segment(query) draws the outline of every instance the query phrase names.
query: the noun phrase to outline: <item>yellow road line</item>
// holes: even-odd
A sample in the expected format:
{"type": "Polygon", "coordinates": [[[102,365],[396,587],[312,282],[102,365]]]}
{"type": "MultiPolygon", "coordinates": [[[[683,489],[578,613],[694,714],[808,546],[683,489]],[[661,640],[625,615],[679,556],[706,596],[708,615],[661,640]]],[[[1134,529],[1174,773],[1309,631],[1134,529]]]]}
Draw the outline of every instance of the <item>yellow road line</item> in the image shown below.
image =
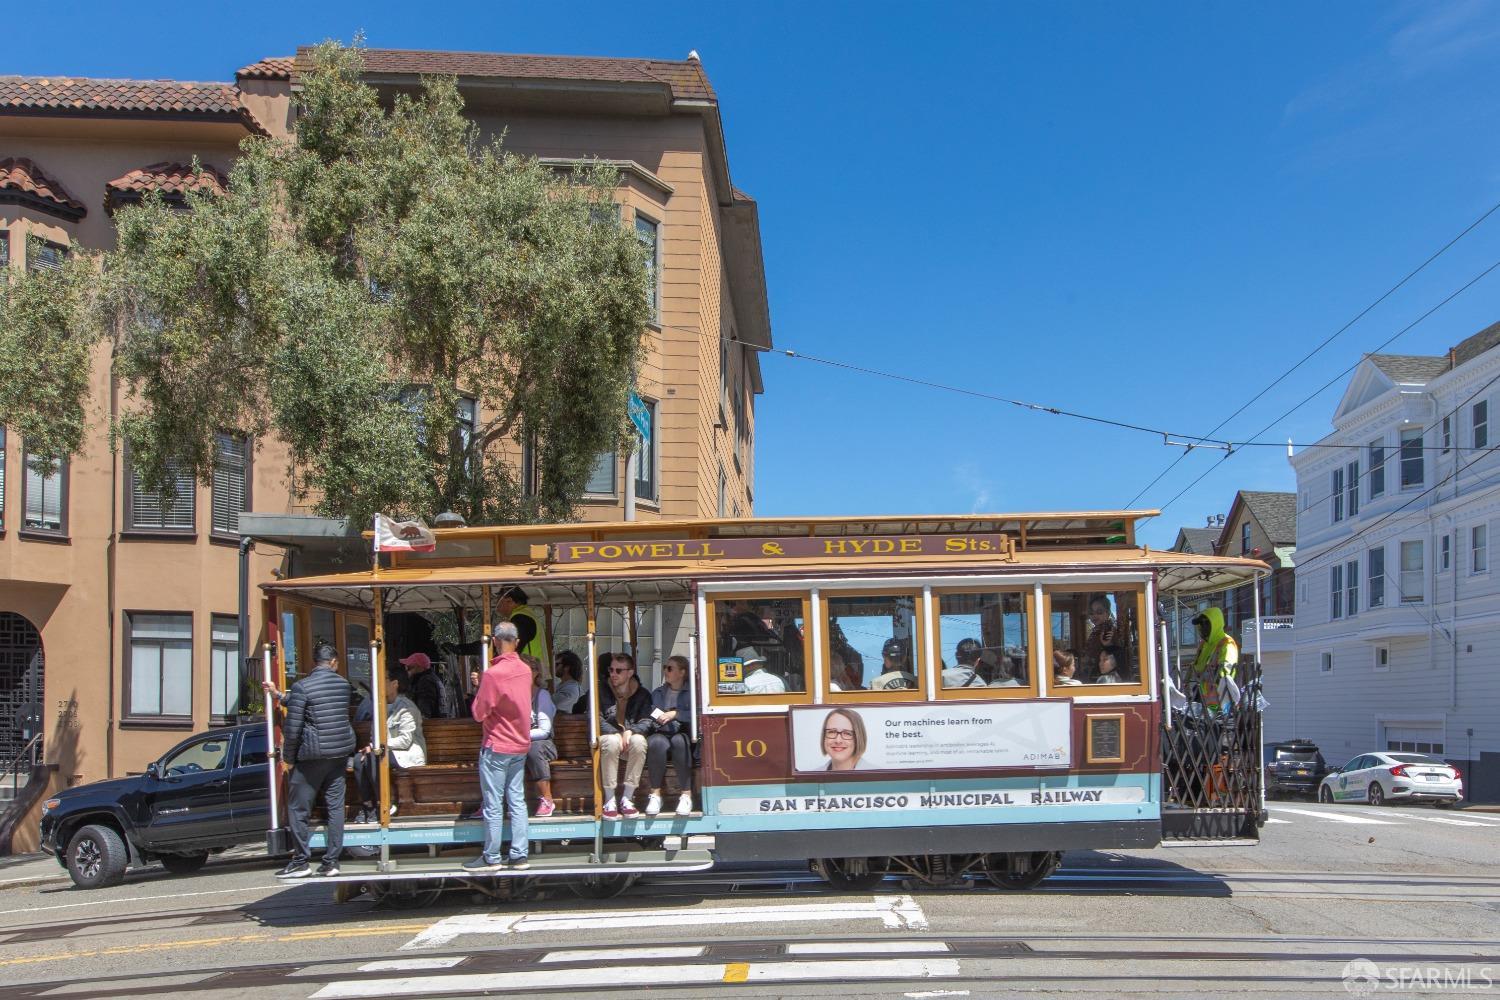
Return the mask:
{"type": "Polygon", "coordinates": [[[176,941],[116,946],[91,950],[4,959],[0,959],[0,967],[16,966],[103,956],[141,954],[179,949],[252,942],[273,943],[293,943],[311,941],[412,934],[427,929],[428,923],[408,923],[359,928],[335,928],[313,931],[302,931],[279,935],[262,933],[254,934],[231,935],[176,941]]]}
{"type": "Polygon", "coordinates": [[[748,978],[749,963],[729,963],[725,965],[725,970],[722,981],[728,983],[737,983],[746,982],[748,978]]]}

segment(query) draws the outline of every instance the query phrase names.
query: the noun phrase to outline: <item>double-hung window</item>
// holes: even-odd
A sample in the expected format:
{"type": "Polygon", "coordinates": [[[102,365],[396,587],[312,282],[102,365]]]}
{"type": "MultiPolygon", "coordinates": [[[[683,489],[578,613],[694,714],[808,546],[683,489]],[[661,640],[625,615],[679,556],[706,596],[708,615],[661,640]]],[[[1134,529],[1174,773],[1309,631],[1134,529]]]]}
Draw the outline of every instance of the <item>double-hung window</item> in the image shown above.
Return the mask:
{"type": "Polygon", "coordinates": [[[27,449],[23,449],[23,510],[22,531],[36,535],[66,537],[68,528],[67,519],[68,503],[69,463],[65,458],[53,465],[27,449]]]}
{"type": "Polygon", "coordinates": [[[1423,430],[1419,427],[1401,429],[1400,436],[1400,471],[1402,488],[1420,486],[1424,480],[1423,430]]]}
{"type": "Polygon", "coordinates": [[[635,230],[637,238],[646,252],[651,316],[652,322],[659,322],[661,309],[660,286],[660,256],[659,223],[637,213],[635,217],[635,230]]]}
{"type": "Polygon", "coordinates": [[[1474,449],[1482,449],[1488,447],[1487,418],[1487,400],[1482,400],[1473,404],[1471,412],[1472,416],[1472,440],[1474,449]]]}
{"type": "Polygon", "coordinates": [[[224,722],[234,719],[238,714],[240,707],[241,681],[241,661],[239,653],[238,619],[232,615],[212,615],[211,658],[211,715],[215,721],[224,722]]]}
{"type": "Polygon", "coordinates": [[[1402,603],[1421,603],[1424,599],[1423,562],[1423,544],[1420,539],[1400,542],[1400,586],[1402,603]]]}
{"type": "Polygon", "coordinates": [[[635,497],[653,502],[658,499],[656,467],[658,403],[651,400],[644,400],[647,415],[649,434],[643,438],[636,434],[639,453],[637,459],[634,485],[635,497]]]}
{"type": "Polygon", "coordinates": [[[1251,526],[1248,520],[1241,524],[1241,555],[1249,554],[1251,549],[1251,526]]]}
{"type": "Polygon", "coordinates": [[[1343,608],[1344,586],[1343,581],[1344,565],[1336,564],[1330,568],[1330,620],[1337,620],[1343,617],[1343,608]]]}
{"type": "Polygon", "coordinates": [[[1368,446],[1368,467],[1369,497],[1372,501],[1385,493],[1385,447],[1383,441],[1378,440],[1371,442],[1368,446]]]}
{"type": "Polygon", "coordinates": [[[250,454],[249,440],[245,436],[219,432],[215,441],[215,460],[213,469],[211,505],[211,532],[215,535],[238,537],[239,532],[239,516],[251,509],[250,454]]]}
{"type": "Polygon", "coordinates": [[[617,455],[612,449],[598,454],[584,487],[584,493],[601,496],[613,496],[616,492],[617,455]]]}
{"type": "Polygon", "coordinates": [[[34,272],[53,272],[60,271],[64,260],[68,254],[68,246],[33,237],[28,244],[27,255],[27,270],[34,272]]]}
{"type": "Polygon", "coordinates": [[[169,496],[168,490],[149,490],[141,481],[133,464],[129,462],[127,452],[128,478],[128,490],[126,498],[126,527],[130,530],[186,534],[193,533],[195,526],[196,480],[190,471],[176,464],[168,466],[168,477],[171,488],[169,496]]]}
{"type": "Polygon", "coordinates": [[[1451,561],[1452,535],[1445,534],[1440,537],[1440,564],[1439,569],[1446,572],[1450,567],[1451,561]]]}
{"type": "Polygon", "coordinates": [[[1332,508],[1332,522],[1336,523],[1344,519],[1345,486],[1344,468],[1335,468],[1331,474],[1331,482],[1330,497],[1332,508]]]}
{"type": "Polygon", "coordinates": [[[1347,616],[1352,617],[1358,613],[1359,605],[1359,563],[1357,559],[1346,562],[1345,569],[1345,579],[1346,589],[1345,608],[1347,616]]]}
{"type": "Polygon", "coordinates": [[[192,712],[192,617],[188,614],[131,613],[127,615],[129,659],[125,690],[127,719],[168,720],[190,723],[192,712]]]}
{"type": "Polygon", "coordinates": [[[1452,419],[1451,414],[1443,416],[1441,423],[1441,451],[1444,455],[1449,452],[1451,448],[1452,434],[1451,436],[1452,419]]]}
{"type": "Polygon", "coordinates": [[[1357,460],[1348,464],[1345,471],[1346,508],[1348,517],[1353,518],[1359,513],[1359,464],[1357,460]]]}
{"type": "Polygon", "coordinates": [[[1481,524],[1471,527],[1471,572],[1477,574],[1487,572],[1487,524],[1481,524]]]}
{"type": "Polygon", "coordinates": [[[1385,579],[1385,551],[1384,546],[1368,549],[1367,558],[1368,584],[1367,607],[1373,609],[1384,606],[1385,579]]]}

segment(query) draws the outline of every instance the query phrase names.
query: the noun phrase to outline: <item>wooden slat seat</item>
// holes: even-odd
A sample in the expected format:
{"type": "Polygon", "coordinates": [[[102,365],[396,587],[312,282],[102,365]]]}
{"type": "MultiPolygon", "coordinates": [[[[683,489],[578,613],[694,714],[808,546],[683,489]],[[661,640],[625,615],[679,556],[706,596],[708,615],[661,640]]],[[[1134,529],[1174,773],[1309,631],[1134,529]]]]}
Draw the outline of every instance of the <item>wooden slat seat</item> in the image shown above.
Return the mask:
{"type": "MultiPolygon", "coordinates": [[[[433,719],[424,721],[423,731],[427,749],[427,765],[392,773],[392,788],[401,816],[470,815],[480,810],[481,802],[477,765],[481,743],[481,727],[471,719],[433,719]]],[[[553,798],[558,813],[591,814],[594,809],[592,761],[589,745],[587,716],[567,714],[555,717],[554,738],[559,758],[552,763],[553,798]]],[[[673,769],[669,765],[665,793],[671,800],[666,807],[673,807],[679,791],[673,769]]],[[[370,723],[358,723],[355,728],[359,747],[369,744],[370,723]]],[[[528,809],[534,811],[538,804],[534,784],[527,782],[528,809]]],[[[642,787],[636,795],[638,807],[643,807],[650,790],[642,787]]],[[[350,804],[357,800],[351,775],[350,804]]]]}

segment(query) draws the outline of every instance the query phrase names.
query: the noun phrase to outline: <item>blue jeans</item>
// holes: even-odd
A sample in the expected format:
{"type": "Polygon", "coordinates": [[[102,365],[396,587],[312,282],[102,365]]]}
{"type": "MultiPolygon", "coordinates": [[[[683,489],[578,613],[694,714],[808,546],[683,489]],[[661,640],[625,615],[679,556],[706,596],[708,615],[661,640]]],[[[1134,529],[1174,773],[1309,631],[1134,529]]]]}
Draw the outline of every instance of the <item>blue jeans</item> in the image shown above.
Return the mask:
{"type": "Polygon", "coordinates": [[[500,862],[504,831],[505,805],[509,808],[512,833],[509,861],[524,860],[528,854],[528,819],[525,798],[525,772],[526,754],[503,754],[481,747],[478,769],[483,802],[483,814],[486,826],[483,854],[487,862],[496,863],[500,862]]]}

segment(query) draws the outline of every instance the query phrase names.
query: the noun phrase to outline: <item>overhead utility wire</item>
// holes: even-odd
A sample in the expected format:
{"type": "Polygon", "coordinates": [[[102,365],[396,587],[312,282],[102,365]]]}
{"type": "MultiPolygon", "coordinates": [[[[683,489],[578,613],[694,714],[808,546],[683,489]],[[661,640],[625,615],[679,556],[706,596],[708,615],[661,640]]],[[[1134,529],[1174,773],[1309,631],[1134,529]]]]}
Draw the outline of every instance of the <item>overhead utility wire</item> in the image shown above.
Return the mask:
{"type": "MultiPolygon", "coordinates": [[[[1209,435],[1215,434],[1227,424],[1292,374],[1304,364],[1440,257],[1448,250],[1500,209],[1500,202],[1497,202],[1444,245],[1315,347],[1294,364],[1209,431],[1209,435]]],[[[1181,452],[1168,466],[1134,496],[1125,506],[1129,508],[1183,460],[1192,449],[1188,448],[1181,452]]]]}
{"type": "MultiPolygon", "coordinates": [[[[1488,267],[1377,347],[1374,354],[1408,332],[1496,269],[1500,267],[1500,259],[1488,267]]],[[[1360,360],[1336,375],[1322,386],[1273,420],[1254,434],[1252,439],[1264,433],[1356,369],[1363,360],[1363,355],[1360,360]]],[[[1235,454],[1235,450],[1230,450],[1218,461],[1209,466],[1206,470],[1164,504],[1157,508],[1159,514],[1166,511],[1173,504],[1235,454]]]]}

